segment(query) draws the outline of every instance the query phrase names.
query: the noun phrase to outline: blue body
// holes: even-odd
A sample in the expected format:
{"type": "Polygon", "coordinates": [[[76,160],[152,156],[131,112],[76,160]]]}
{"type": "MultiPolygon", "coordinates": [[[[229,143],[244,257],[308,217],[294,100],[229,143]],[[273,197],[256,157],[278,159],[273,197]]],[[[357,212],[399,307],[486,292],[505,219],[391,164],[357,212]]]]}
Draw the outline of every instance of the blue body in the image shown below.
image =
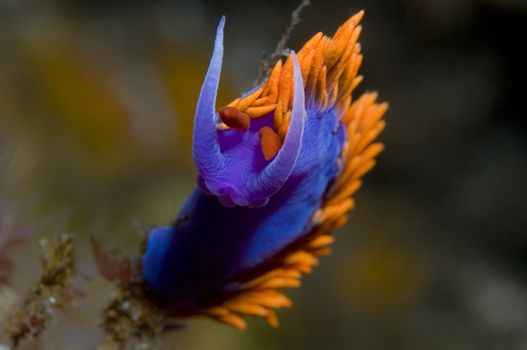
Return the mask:
{"type": "Polygon", "coordinates": [[[334,110],[327,110],[321,115],[317,115],[308,107],[304,128],[304,135],[299,155],[291,174],[281,189],[262,207],[224,207],[216,196],[206,194],[199,188],[194,191],[181,210],[176,225],[156,228],[150,232],[143,262],[143,278],[156,300],[173,310],[192,306],[227,289],[236,277],[255,268],[288,246],[310,230],[312,216],[320,206],[330,183],[340,172],[338,160],[346,135],[345,130],[334,110]]]}

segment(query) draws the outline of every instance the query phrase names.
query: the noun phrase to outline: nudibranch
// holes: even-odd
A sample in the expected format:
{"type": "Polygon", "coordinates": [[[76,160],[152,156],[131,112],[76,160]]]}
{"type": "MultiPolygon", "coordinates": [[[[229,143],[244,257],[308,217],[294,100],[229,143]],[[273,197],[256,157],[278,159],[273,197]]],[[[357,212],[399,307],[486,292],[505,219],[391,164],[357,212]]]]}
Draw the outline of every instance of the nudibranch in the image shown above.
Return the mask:
{"type": "Polygon", "coordinates": [[[197,104],[193,134],[193,158],[198,171],[198,186],[186,202],[173,225],[151,229],[147,239],[142,268],[143,280],[151,298],[174,317],[207,316],[241,329],[246,327],[244,316],[264,317],[271,326],[279,325],[274,309],[291,306],[291,300],[282,293],[285,289],[299,287],[301,276],[310,272],[320,256],[328,255],[333,239],[332,232],[347,221],[347,214],[354,206],[352,196],[361,185],[361,177],[375,165],[375,157],[383,150],[383,145],[374,142],[385,126],[382,118],[387,108],[387,103],[376,103],[377,93],[367,93],[352,101],[352,92],[363,79],[357,74],[362,58],[359,40],[363,12],[359,12],[343,24],[331,38],[318,32],[298,53],[292,51],[285,62],[278,61],[264,83],[217,111],[215,107],[222,63],[224,18],[219,22],[212,57],[197,104]]]}

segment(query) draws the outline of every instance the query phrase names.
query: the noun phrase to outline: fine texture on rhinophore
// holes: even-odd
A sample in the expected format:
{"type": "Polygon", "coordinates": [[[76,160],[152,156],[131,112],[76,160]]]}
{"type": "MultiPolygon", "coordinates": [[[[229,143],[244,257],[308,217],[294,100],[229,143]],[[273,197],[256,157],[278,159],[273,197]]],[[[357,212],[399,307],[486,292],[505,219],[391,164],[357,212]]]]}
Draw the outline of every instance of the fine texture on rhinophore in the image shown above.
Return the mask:
{"type": "Polygon", "coordinates": [[[284,62],[279,60],[264,83],[216,112],[215,99],[218,87],[223,49],[223,19],[220,24],[211,61],[200,96],[195,119],[193,156],[199,173],[198,186],[181,211],[176,224],[151,230],[144,258],[143,277],[153,299],[169,310],[174,317],[207,316],[240,329],[247,327],[243,316],[264,317],[271,326],[278,326],[275,309],[291,306],[292,301],[283,294],[286,289],[299,287],[302,275],[310,273],[320,257],[329,254],[334,240],[332,232],[348,221],[347,214],[354,206],[353,194],[362,186],[361,177],[375,166],[375,159],[384,147],[374,141],[384,128],[383,116],[387,109],[387,103],[377,103],[377,93],[366,93],[356,100],[352,99],[352,92],[363,79],[357,74],[362,61],[359,39],[363,12],[359,12],[343,24],[332,37],[317,33],[297,53],[293,52],[284,62]]]}

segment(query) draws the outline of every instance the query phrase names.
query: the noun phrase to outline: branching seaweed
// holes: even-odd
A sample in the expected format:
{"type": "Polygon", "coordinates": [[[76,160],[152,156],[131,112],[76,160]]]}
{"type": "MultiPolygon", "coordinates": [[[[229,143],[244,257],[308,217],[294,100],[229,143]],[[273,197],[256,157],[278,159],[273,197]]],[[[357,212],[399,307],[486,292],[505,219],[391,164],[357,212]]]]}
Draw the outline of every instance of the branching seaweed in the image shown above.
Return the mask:
{"type": "Polygon", "coordinates": [[[8,336],[13,348],[17,347],[23,339],[29,339],[36,338],[43,332],[57,310],[62,310],[72,299],[72,290],[71,286],[75,272],[74,241],[70,235],[63,234],[52,239],[43,238],[40,242],[40,261],[42,272],[38,281],[22,303],[13,313],[5,325],[5,331],[8,336]]]}
{"type": "MultiPolygon", "coordinates": [[[[102,350],[120,350],[124,348],[129,338],[133,335],[137,337],[137,349],[150,349],[152,345],[156,343],[159,337],[167,327],[168,319],[163,311],[153,304],[149,302],[145,295],[141,272],[141,259],[130,260],[125,264],[123,259],[118,259],[114,256],[107,264],[118,266],[126,265],[131,267],[131,273],[125,278],[121,275],[114,275],[111,279],[118,282],[118,286],[107,307],[103,310],[100,324],[105,334],[104,342],[97,349],[102,350]]],[[[97,259],[106,254],[96,241],[92,241],[94,245],[94,251],[97,259]]],[[[141,257],[144,250],[144,242],[141,246],[141,257]]]]}

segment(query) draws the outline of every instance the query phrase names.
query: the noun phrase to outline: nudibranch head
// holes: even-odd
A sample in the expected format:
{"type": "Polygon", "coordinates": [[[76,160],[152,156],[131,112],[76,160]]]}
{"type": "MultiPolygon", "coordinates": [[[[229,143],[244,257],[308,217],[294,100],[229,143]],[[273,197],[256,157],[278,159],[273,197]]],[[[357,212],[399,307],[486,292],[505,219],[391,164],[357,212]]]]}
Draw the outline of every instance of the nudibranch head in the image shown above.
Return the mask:
{"type": "MultiPolygon", "coordinates": [[[[215,106],[223,55],[223,29],[225,20],[223,17],[218,27],[212,59],[199,98],[195,118],[193,145],[193,157],[199,172],[199,185],[206,193],[216,195],[225,206],[262,206],[268,203],[269,198],[281,188],[291,173],[298,157],[304,132],[304,120],[306,116],[304,94],[304,87],[300,68],[294,51],[291,55],[294,63],[293,104],[290,120],[290,128],[282,144],[277,148],[278,143],[273,131],[271,113],[251,123],[249,114],[233,106],[223,107],[217,114],[215,106]]],[[[261,93],[261,88],[251,94],[261,93]]]]}
{"type": "Polygon", "coordinates": [[[143,259],[143,279],[153,299],[163,305],[175,316],[205,315],[241,329],[245,328],[244,315],[262,316],[273,326],[279,324],[273,309],[292,305],[280,290],[299,286],[301,275],[310,272],[320,256],[328,254],[333,240],[331,233],[347,221],[346,213],[354,207],[352,196],[361,185],[361,177],[375,165],[375,158],[384,148],[374,141],[384,128],[383,116],[387,108],[387,103],[377,104],[375,93],[367,93],[352,101],[352,93],[363,78],[357,75],[362,59],[358,39],[361,29],[358,24],[364,13],[359,12],[342,25],[331,38],[319,32],[296,53],[292,51],[285,62],[278,61],[265,82],[226,106],[216,109],[216,100],[222,64],[224,17],[218,26],[212,57],[197,104],[193,134],[193,158],[198,171],[198,187],[187,201],[174,225],[151,230],[143,259]]]}

